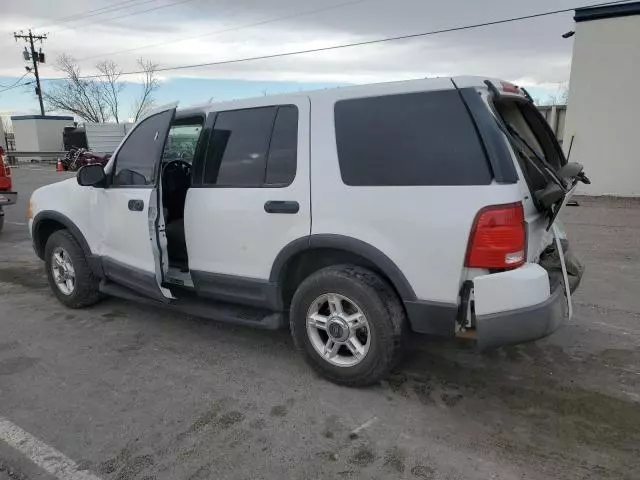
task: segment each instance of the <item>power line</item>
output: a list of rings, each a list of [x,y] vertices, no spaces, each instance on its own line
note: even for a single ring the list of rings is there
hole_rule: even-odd
[[[111,52],[103,54],[86,57],[79,59],[79,61],[95,58],[108,56],[161,46],[174,43],[226,33],[268,24],[323,12],[370,1],[372,0],[355,0],[332,5],[317,9],[300,12],[284,16],[276,17],[252,23],[240,25],[238,26],[198,35],[146,45],[138,47]]]
[[[158,0],[145,0],[135,4],[127,5],[110,10],[86,15],[80,16],[77,18],[70,20],[70,22],[79,21],[83,21],[89,18],[111,13],[115,13],[121,10],[133,8],[145,5],[145,4],[154,3]],[[63,26],[59,29],[54,31],[58,32],[63,31],[75,28],[79,26],[84,27],[93,23],[98,22],[106,21],[111,20],[108,18],[104,19],[100,18],[90,23],[86,23],[82,22],[77,25],[73,25]],[[128,12],[127,14],[121,15],[123,17],[130,15]],[[140,12],[144,12],[147,10],[143,10]],[[121,18],[117,16],[116,18]]]
[[[219,61],[182,65],[171,67],[157,68],[156,72],[170,71],[204,67],[209,66],[215,66],[278,58],[304,54],[328,51],[354,47],[429,36],[439,34],[467,30],[502,24],[532,19],[574,11],[577,8],[588,8],[605,6],[629,2],[629,0],[618,0],[616,1],[586,5],[570,8],[561,9],[491,21],[412,34],[402,35],[364,41],[310,49],[278,53],[274,54]],[[136,70],[138,71],[122,72],[122,75],[144,74],[144,70]],[[78,78],[84,79],[99,78],[103,75],[86,75]],[[57,78],[50,78],[47,80],[62,80],[65,78],[59,77]]]
[[[6,92],[6,91],[10,90],[23,86],[27,86],[32,84],[36,82],[34,81],[30,81],[20,84],[14,84],[13,86],[0,90],[0,93]]]
[[[119,6],[121,5],[139,2],[142,0],[125,0],[99,8],[90,10],[69,16],[55,19],[50,23],[36,28],[41,29],[61,23],[66,23],[70,21],[82,19],[86,16],[94,16],[89,14],[97,12],[108,13],[122,9],[130,8],[139,5],[131,5]],[[146,0],[141,3],[143,4],[152,2],[157,0]]]
[[[9,89],[10,89],[17,85],[28,73],[31,73],[28,71],[22,75],[15,83],[9,86],[5,85],[0,85],[0,88]]]
[[[104,19],[100,18],[97,22],[104,23],[129,17],[154,11],[187,3],[191,2],[196,0],[182,0],[173,2],[155,7],[133,12],[118,16]],[[75,28],[75,26],[68,26],[55,31],[55,33],[68,30]],[[150,3],[150,1],[156,1],[154,0],[150,0],[133,6],[138,6],[144,3]],[[99,13],[97,14],[88,16],[83,18],[83,20],[91,16],[100,15],[103,13]],[[87,26],[87,24],[82,24],[83,27]],[[111,13],[110,11],[105,13]]]

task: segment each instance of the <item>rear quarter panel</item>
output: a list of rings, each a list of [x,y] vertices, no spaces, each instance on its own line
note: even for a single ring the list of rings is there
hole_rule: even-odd
[[[335,234],[353,237],[370,244],[389,257],[400,269],[411,285],[419,300],[457,303],[460,286],[464,276],[464,261],[470,231],[476,214],[483,206],[516,202],[523,198],[518,184],[473,186],[392,186],[378,187],[348,186],[343,183],[338,162],[334,123],[334,104],[346,96],[338,88],[312,97],[311,117],[311,159],[312,234]],[[402,82],[397,83],[396,92],[387,85],[384,91],[377,92],[375,86],[369,90],[363,89],[362,97],[405,92],[452,88],[449,80],[443,78],[441,82],[430,81],[422,85],[413,81],[414,90],[406,90]],[[352,89],[347,98],[354,98]]]

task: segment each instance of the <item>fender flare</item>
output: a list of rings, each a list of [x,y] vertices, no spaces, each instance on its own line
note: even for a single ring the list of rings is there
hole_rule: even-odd
[[[79,228],[74,223],[74,222],[64,215],[54,211],[45,210],[38,213],[33,219],[32,230],[33,246],[35,251],[39,258],[44,259],[44,246],[40,240],[41,233],[40,228],[44,220],[52,220],[59,223],[69,230],[81,247],[86,257],[89,258],[93,255],[86,239]]]
[[[375,247],[363,241],[351,237],[334,234],[316,234],[296,239],[285,246],[277,256],[272,266],[269,281],[277,284],[281,284],[281,276],[290,260],[300,252],[321,248],[329,248],[341,250],[355,254],[366,259],[376,266],[392,283],[403,301],[415,301],[417,297],[412,287],[398,266],[386,255]]]

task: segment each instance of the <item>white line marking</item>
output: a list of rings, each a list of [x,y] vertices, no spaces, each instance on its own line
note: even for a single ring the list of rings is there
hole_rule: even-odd
[[[0,416],[0,440],[2,440],[20,452],[31,460],[35,464],[53,476],[60,480],[100,480],[100,478],[88,472],[79,470],[77,464],[60,452],[39,440],[5,418]]]
[[[28,223],[22,222],[5,222],[8,224],[21,226],[25,226],[29,224]]]
[[[375,416],[365,422],[351,431],[350,436],[353,437],[357,437],[360,431],[361,431],[369,427],[375,423],[375,422],[379,419]]]

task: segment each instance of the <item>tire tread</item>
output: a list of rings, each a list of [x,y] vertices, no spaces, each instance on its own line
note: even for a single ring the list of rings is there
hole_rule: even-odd
[[[47,271],[47,276],[52,289],[59,301],[68,307],[76,309],[84,308],[93,305],[102,299],[104,295],[98,290],[99,279],[93,274],[83,250],[71,232],[65,229],[62,229],[55,232],[48,238],[45,249],[45,263]],[[55,284],[51,270],[51,251],[58,245],[64,247],[68,252],[71,257],[76,276],[75,289],[72,295],[65,295],[61,293]]]
[[[393,288],[378,275],[372,271],[362,267],[351,265],[337,265],[324,268],[316,272],[303,281],[298,288],[292,300],[292,314],[290,320],[292,335],[297,348],[301,350],[312,367],[318,372],[333,382],[342,385],[355,387],[371,385],[380,381],[398,364],[401,359],[407,333],[407,323],[404,308]],[[328,278],[336,279],[336,276],[355,282],[369,289],[378,297],[385,312],[382,319],[388,325],[382,325],[378,329],[380,336],[380,349],[374,361],[370,363],[368,368],[355,374],[339,375],[312,351],[310,352],[305,344],[306,331],[300,331],[299,309],[307,307],[298,305],[303,294],[319,282]]]

